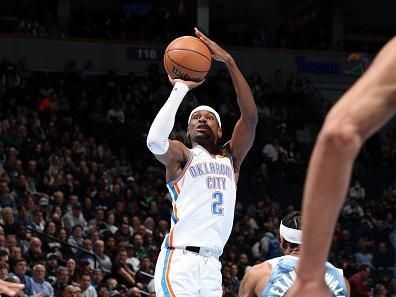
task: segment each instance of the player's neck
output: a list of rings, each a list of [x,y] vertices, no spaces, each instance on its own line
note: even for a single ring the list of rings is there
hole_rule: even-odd
[[[201,146],[202,147],[206,150],[211,154],[216,154],[218,150],[218,146],[215,144],[202,144],[194,142],[193,141],[192,146],[193,148],[197,146]]]

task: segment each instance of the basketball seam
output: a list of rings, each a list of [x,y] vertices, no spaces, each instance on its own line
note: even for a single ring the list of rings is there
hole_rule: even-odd
[[[203,43],[199,38],[192,36],[183,36],[175,39],[167,46],[166,51],[167,51],[170,46],[178,41],[182,39],[190,39],[197,40]]]
[[[175,62],[167,53],[167,56],[170,61],[178,66],[190,71],[202,73],[208,72],[210,70],[197,70],[189,68],[179,64],[180,63]]]
[[[190,49],[186,48],[179,48],[175,49],[171,49],[166,51],[166,53],[167,53],[171,51],[176,51],[181,50],[190,51],[198,54],[202,56],[208,60],[210,62],[211,62],[211,58],[210,60],[206,55],[204,55],[201,53],[195,50]]]
[[[163,63],[165,68],[168,73],[171,73],[170,69],[169,69],[165,58],[163,61]],[[169,60],[169,57],[168,58]]]

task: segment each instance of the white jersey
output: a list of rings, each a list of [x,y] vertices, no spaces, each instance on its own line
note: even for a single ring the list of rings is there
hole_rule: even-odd
[[[182,173],[179,177],[167,184],[172,197],[173,212],[171,218],[171,230],[164,240],[164,247],[184,248],[187,246],[193,246],[211,248],[222,252],[232,230],[236,197],[236,187],[232,157],[226,149],[222,149],[215,155],[210,154],[206,149],[201,146],[197,146],[190,150],[190,156],[183,169]]]

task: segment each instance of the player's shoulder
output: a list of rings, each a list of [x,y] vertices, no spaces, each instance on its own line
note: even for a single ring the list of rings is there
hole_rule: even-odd
[[[255,265],[248,270],[247,271],[244,278],[246,279],[246,283],[252,288],[254,288],[255,293],[258,297],[264,289],[266,285],[267,284],[272,272],[272,267],[270,263],[268,261]]]
[[[257,276],[261,276],[261,277],[266,274],[271,274],[272,270],[272,265],[267,261],[264,262],[253,266],[246,272],[253,277]]]

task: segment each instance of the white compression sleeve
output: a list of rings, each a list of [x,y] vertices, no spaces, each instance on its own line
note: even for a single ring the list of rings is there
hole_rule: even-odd
[[[153,154],[157,155],[161,155],[166,153],[169,147],[168,138],[173,128],[175,120],[176,113],[183,99],[188,91],[188,86],[180,82],[176,82],[172,91],[168,99],[157,115],[152,124],[149,131],[147,138],[147,145],[149,149]]]

